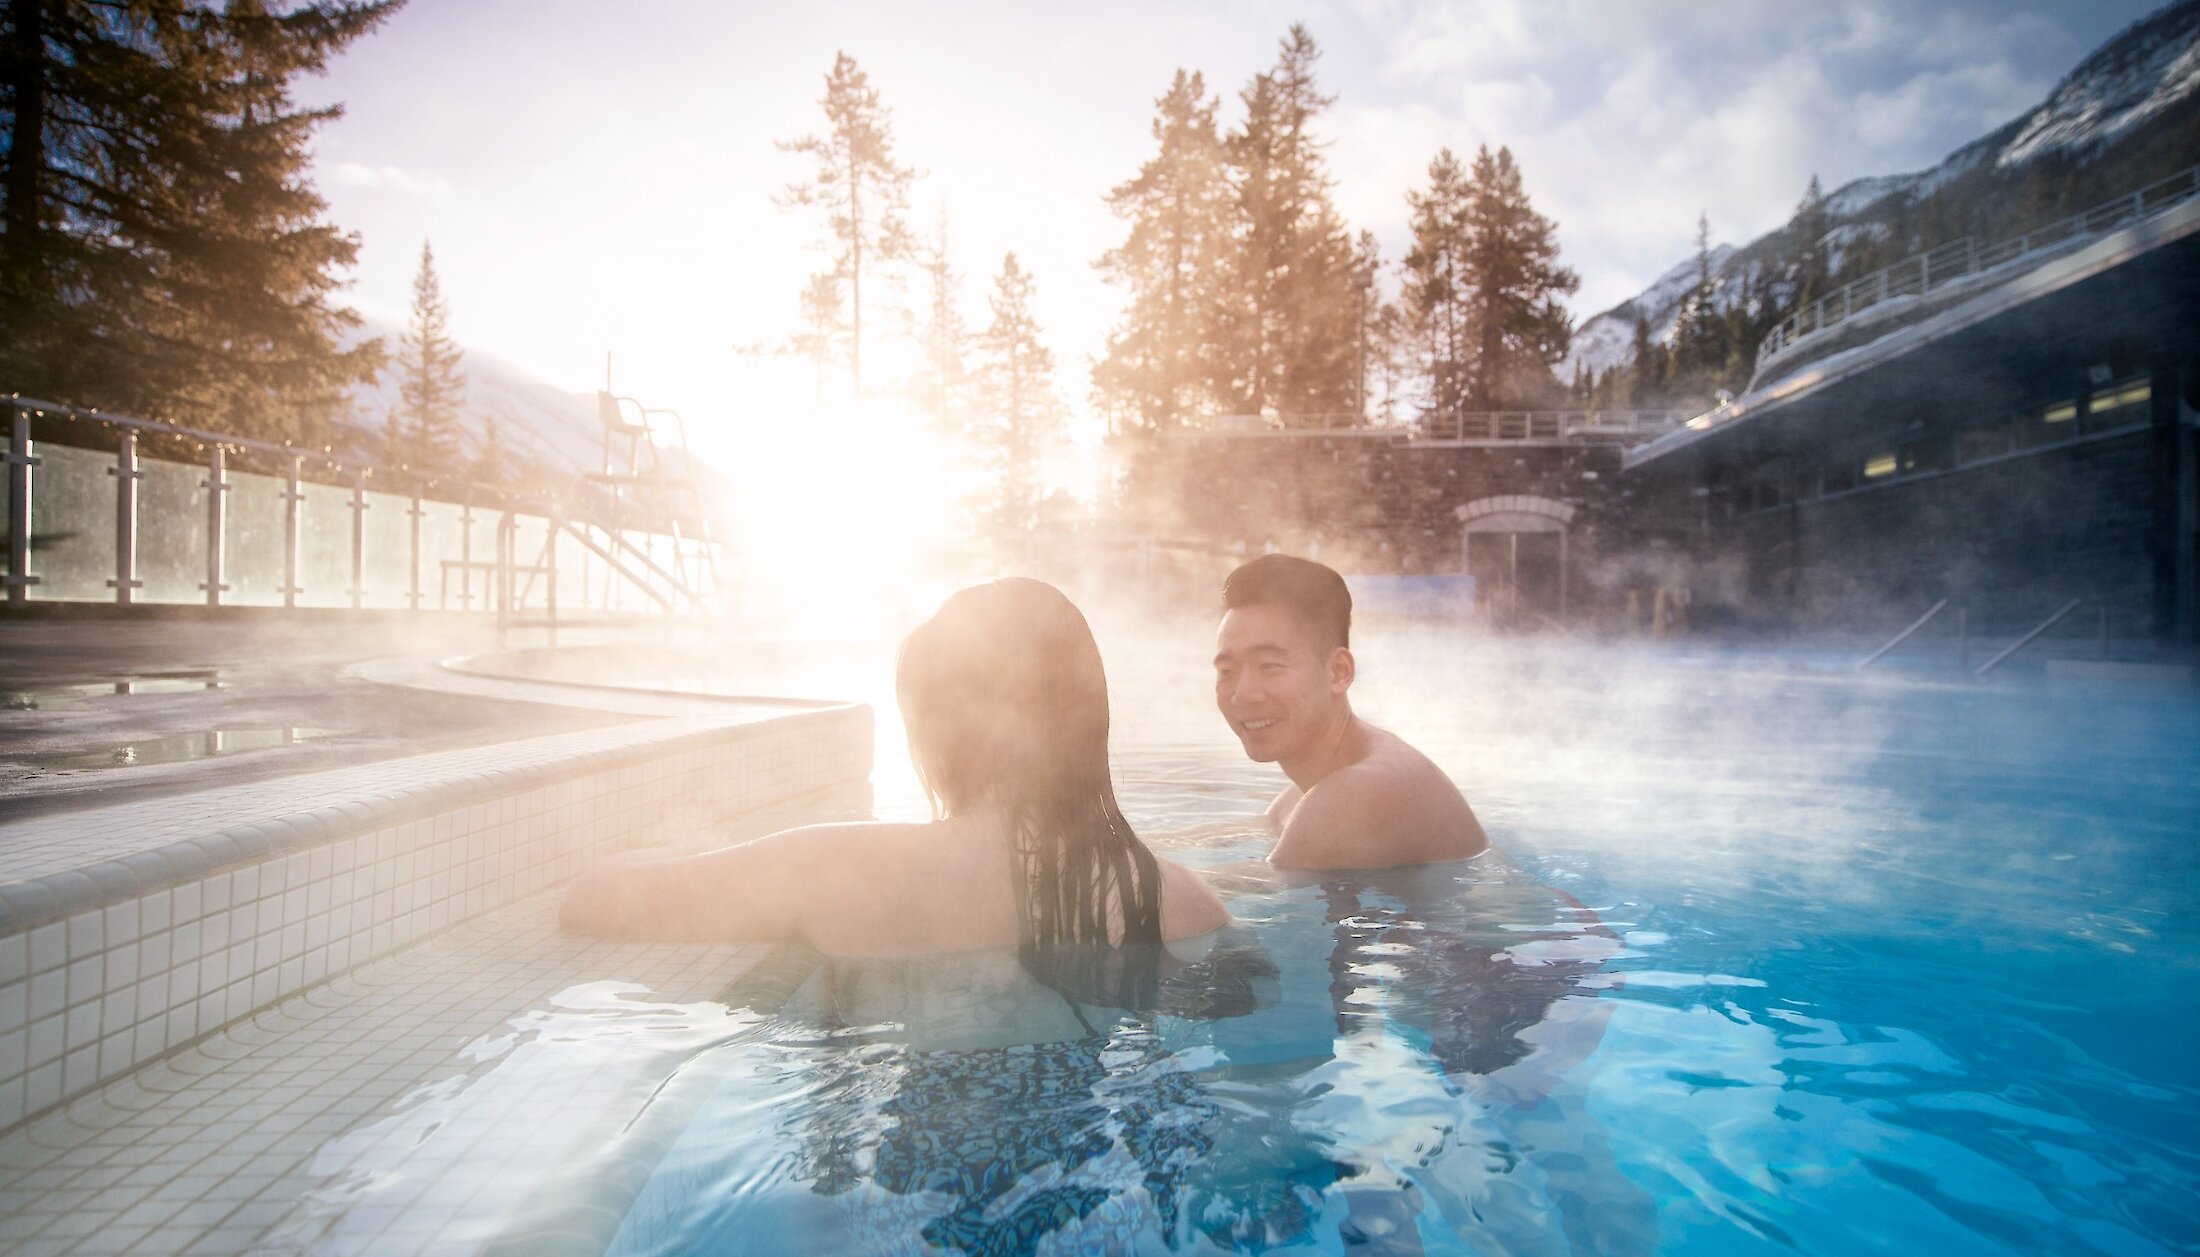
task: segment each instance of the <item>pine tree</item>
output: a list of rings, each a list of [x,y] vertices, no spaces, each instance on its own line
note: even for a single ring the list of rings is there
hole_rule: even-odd
[[[924,250],[918,262],[926,285],[925,313],[917,335],[924,354],[923,371],[915,390],[918,403],[939,431],[951,432],[961,429],[968,408],[969,370],[967,361],[970,335],[961,312],[961,276],[953,269],[948,246],[948,221],[944,205],[940,210],[935,238]]]
[[[430,244],[425,241],[413,287],[413,303],[398,358],[400,407],[391,415],[389,426],[389,457],[399,464],[432,471],[456,466],[461,456],[460,408],[464,400],[465,378],[460,366],[464,353],[449,333],[447,304],[443,298]]]
[[[1826,253],[1825,239],[1831,228],[1825,195],[1817,175],[1813,174],[1804,195],[1791,218],[1787,230],[1789,253],[1788,268],[1792,294],[1791,309],[1801,309],[1825,295],[1830,269]]]
[[[992,478],[991,494],[981,510],[996,537],[1035,533],[1045,522],[1044,464],[1061,439],[1064,412],[1053,378],[1054,356],[1043,342],[1033,308],[1034,280],[1008,252],[990,298],[992,319],[979,338],[985,416],[977,429],[980,460]]]
[[[1677,391],[1689,396],[1708,396],[1711,386],[1707,380],[1723,366],[1727,352],[1725,341],[1726,324],[1717,306],[1710,254],[1708,216],[1700,213],[1696,242],[1696,281],[1682,301],[1671,350]]]
[[[780,150],[813,158],[815,167],[809,179],[788,184],[778,202],[784,207],[819,207],[825,211],[833,261],[825,275],[846,286],[848,321],[846,342],[852,387],[861,394],[866,278],[877,280],[880,269],[909,257],[916,244],[906,222],[908,190],[916,172],[895,162],[890,115],[854,58],[842,52],[827,76],[826,95],[819,100],[829,124],[826,133],[779,143]],[[804,300],[806,315],[820,292],[815,278]]]
[[[1354,244],[1352,278],[1357,299],[1354,329],[1357,340],[1355,347],[1355,386],[1352,412],[1355,423],[1366,423],[1372,415],[1372,391],[1379,371],[1378,362],[1389,351],[1383,341],[1389,330],[1385,301],[1379,288],[1380,277],[1384,268],[1379,241],[1372,231],[1362,229]]]
[[[1362,230],[1356,252],[1357,277],[1364,297],[1361,317],[1363,397],[1361,409],[1362,418],[1387,424],[1396,422],[1398,402],[1405,388],[1402,358],[1409,349],[1408,316],[1400,301],[1386,300],[1379,287],[1384,267],[1374,233]]]
[[[1628,366],[1628,398],[1630,406],[1637,409],[1653,409],[1666,404],[1666,380],[1668,357],[1664,347],[1654,341],[1646,315],[1638,308],[1635,314],[1630,359]]]
[[[1447,147],[1430,162],[1428,190],[1407,193],[1414,244],[1403,261],[1402,301],[1417,348],[1418,366],[1425,382],[1424,412],[1450,416],[1463,408],[1473,353],[1468,339],[1469,295],[1465,289],[1472,197],[1465,170]]]
[[[801,329],[790,338],[789,351],[810,358],[814,366],[816,395],[822,400],[829,378],[847,358],[850,330],[841,276],[829,270],[812,275],[801,296]]]
[[[1109,191],[1108,207],[1130,226],[1124,242],[1102,256],[1096,265],[1103,276],[1129,290],[1130,303],[1093,370],[1094,390],[1102,408],[1116,425],[1158,429],[1186,426],[1226,405],[1217,377],[1216,344],[1222,298],[1217,285],[1232,268],[1231,203],[1216,115],[1219,101],[1208,95],[1202,75],[1179,69],[1168,91],[1157,100],[1151,132],[1158,149],[1134,177]]]
[[[1493,156],[1485,146],[1478,151],[1471,173],[1471,196],[1462,282],[1468,294],[1473,359],[1467,373],[1466,404],[1480,410],[1534,400],[1529,394],[1554,388],[1550,367],[1565,355],[1571,339],[1571,320],[1560,299],[1578,288],[1578,275],[1558,264],[1555,225],[1532,208],[1510,150],[1502,147]]]
[[[237,0],[222,7],[101,4],[91,0],[11,0],[0,8],[0,196],[0,374],[15,388],[65,401],[150,413],[218,416],[224,427],[250,435],[301,437],[332,416],[350,385],[371,376],[382,358],[378,342],[338,348],[357,318],[328,304],[340,270],[353,262],[358,242],[319,220],[326,207],[306,179],[311,132],[339,110],[298,110],[288,98],[289,80],[312,71],[394,11],[397,3],[310,3],[278,13],[256,0]]]
[[[1320,53],[1305,26],[1295,24],[1282,41],[1276,67],[1255,77],[1239,96],[1247,111],[1242,126],[1227,139],[1226,152],[1237,197],[1239,239],[1237,289],[1227,307],[1238,315],[1219,330],[1228,357],[1226,371],[1241,410],[1286,416],[1330,414],[1349,410],[1355,391],[1354,324],[1357,314],[1351,239],[1329,196],[1331,185],[1310,123],[1333,101],[1315,88],[1314,67]]]

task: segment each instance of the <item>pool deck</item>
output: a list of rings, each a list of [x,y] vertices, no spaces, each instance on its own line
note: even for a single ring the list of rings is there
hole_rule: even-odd
[[[235,1251],[268,1236],[270,1221],[299,1207],[308,1160],[334,1135],[466,1064],[465,1047],[576,982],[628,981],[673,1001],[718,994],[750,954],[737,946],[624,946],[560,936],[553,925],[558,885],[587,864],[630,846],[727,839],[866,810],[873,735],[868,707],[813,699],[720,699],[511,678],[448,666],[494,644],[467,628],[430,635],[374,627],[0,622],[0,690],[62,698],[0,712],[0,765],[27,740],[145,738],[225,720],[242,709],[279,723],[344,724],[344,736],[180,763],[126,764],[0,784],[0,1252]],[[115,678],[216,671],[222,688],[172,682],[147,693],[110,688]],[[349,1238],[322,1237],[310,1247],[363,1250]]]
[[[611,1065],[541,1070],[493,1110],[494,1122],[416,1157],[417,1129],[402,1114],[433,1122],[438,1097],[484,1085],[492,1064],[540,1033],[530,1025],[576,984],[615,981],[647,988],[651,1007],[713,1000],[765,950],[755,945],[618,944],[559,932],[554,892],[491,913],[257,1013],[0,1139],[0,1249],[12,1253],[232,1253],[244,1251],[470,1253],[501,1231],[522,1223],[510,1183],[540,1177],[581,1152],[570,1144],[591,1126],[585,1116],[652,1078]]]

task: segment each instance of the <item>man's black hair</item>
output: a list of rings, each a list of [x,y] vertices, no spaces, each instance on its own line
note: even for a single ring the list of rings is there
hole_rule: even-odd
[[[1317,631],[1328,645],[1349,647],[1351,596],[1342,576],[1322,563],[1280,554],[1267,554],[1242,564],[1226,578],[1223,588],[1224,609],[1264,605],[1280,606]]]

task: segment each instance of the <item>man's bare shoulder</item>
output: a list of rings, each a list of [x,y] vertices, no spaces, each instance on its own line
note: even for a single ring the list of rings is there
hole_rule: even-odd
[[[1292,811],[1271,861],[1279,865],[1305,867],[1382,867],[1470,857],[1488,848],[1487,839],[1460,791],[1432,761],[1394,734],[1369,726],[1369,754],[1319,780]]]

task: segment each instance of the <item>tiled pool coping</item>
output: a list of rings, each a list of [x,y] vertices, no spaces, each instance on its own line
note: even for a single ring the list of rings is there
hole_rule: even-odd
[[[871,767],[871,711],[860,705],[635,697],[628,709],[648,717],[620,725],[361,765],[114,807],[51,815],[0,827],[0,1133],[330,977],[553,885],[614,850],[704,832],[729,832],[760,812],[800,813],[800,801],[867,781]],[[545,699],[561,688],[528,682],[509,696]],[[472,692],[501,683],[470,677],[447,682]],[[574,705],[626,704],[597,692]]]

